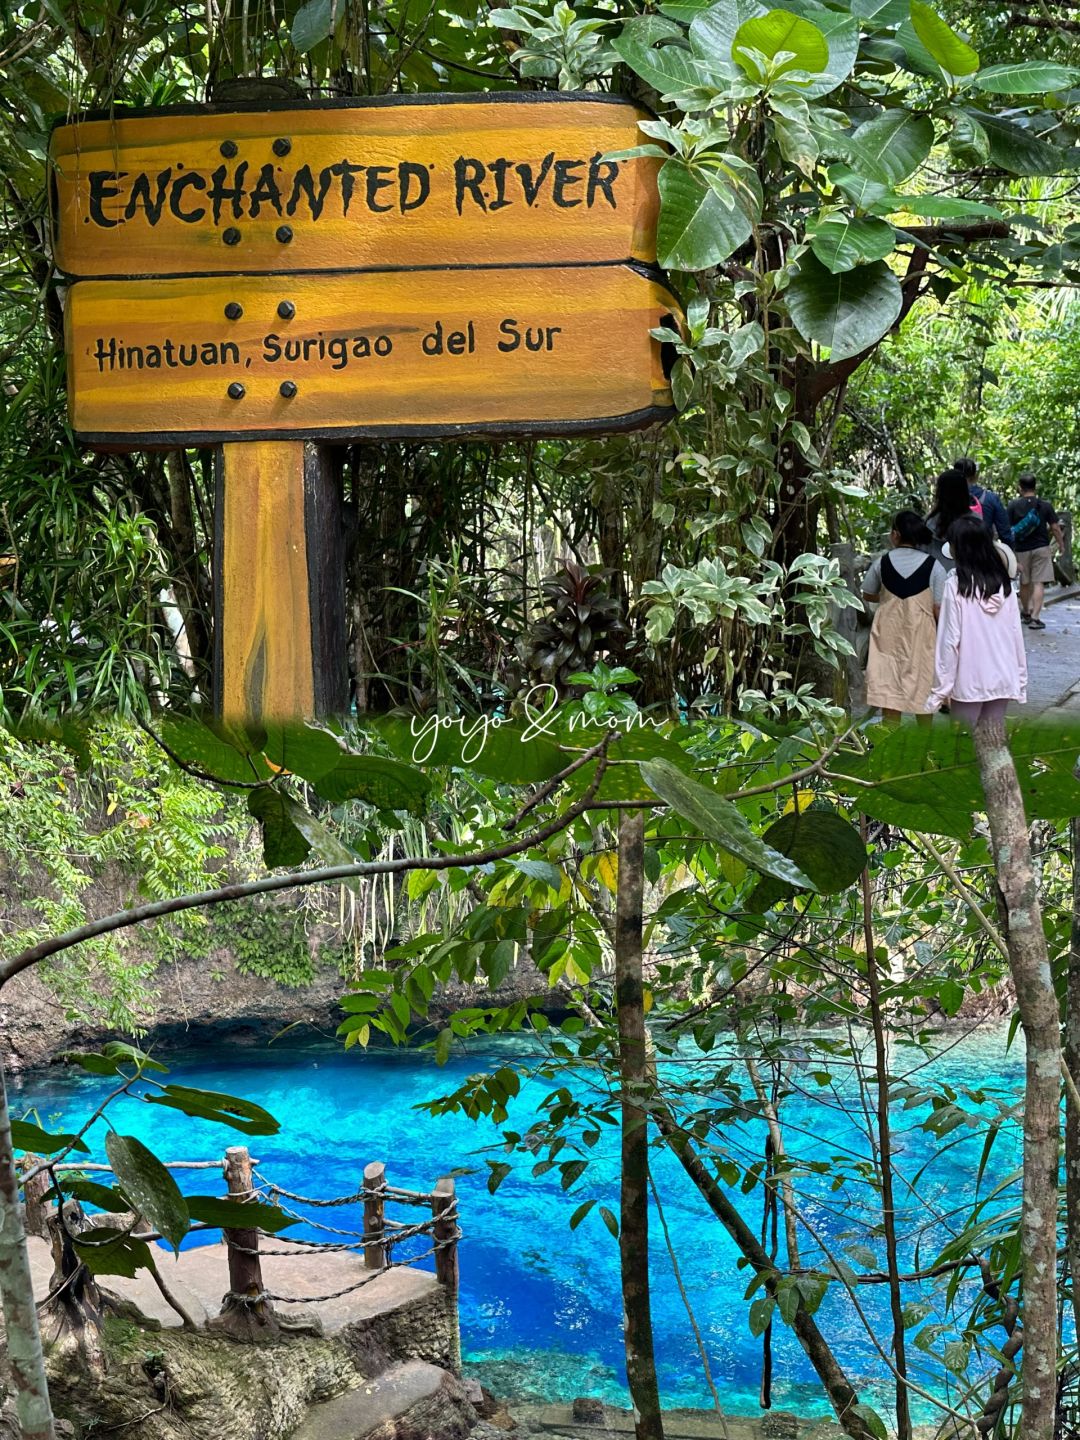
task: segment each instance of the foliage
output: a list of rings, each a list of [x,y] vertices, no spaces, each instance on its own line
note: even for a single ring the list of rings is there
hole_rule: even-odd
[[[207,886],[219,872],[220,861],[231,851],[242,870],[250,862],[249,827],[240,808],[173,767],[152,739],[130,726],[103,721],[80,733],[81,763],[67,748],[0,732],[0,846],[18,903],[1,922],[7,949],[22,948],[49,934],[79,925],[88,919],[87,896],[92,892],[95,905],[122,907],[140,895],[153,898]],[[71,1018],[92,1016],[116,1029],[135,1030],[157,960],[174,958],[204,941],[206,917],[195,914],[154,925],[150,950],[125,938],[103,936],[89,942],[75,955],[48,966],[48,981]]]

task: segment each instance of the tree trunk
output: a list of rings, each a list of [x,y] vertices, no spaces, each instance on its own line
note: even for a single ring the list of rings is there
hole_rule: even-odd
[[[1069,1087],[1068,1091],[1065,1128],[1065,1173],[1067,1224],[1066,1237],[1067,1257],[1071,1280],[1073,1310],[1078,1334],[1080,1334],[1080,1111]],[[1080,817],[1071,821],[1073,873],[1073,915],[1067,984],[1064,1041],[1064,1063],[1075,1082],[1080,1076]]]
[[[1050,966],[1022,796],[1003,722],[977,724],[974,737],[990,826],[1000,909],[1026,1048],[1026,1084],[1023,1124],[1023,1180],[1021,1226],[1023,1297],[1023,1327],[1021,1432],[1026,1440],[1054,1440],[1056,1413],[1056,1362],[1058,1347],[1057,1284],[1057,1200],[1059,1181],[1060,1105],[1060,1044],[1059,1011]]]
[[[16,1392],[16,1411],[22,1440],[55,1440],[55,1431],[46,1378],[40,1333],[19,1196],[3,1067],[0,1060],[0,1290],[5,1326],[5,1349]]]
[[[697,1154],[688,1137],[667,1107],[654,1107],[654,1119],[686,1172],[756,1273],[764,1274],[766,1294],[776,1295],[778,1274],[774,1262]],[[800,1344],[817,1373],[844,1433],[854,1440],[874,1440],[874,1433],[856,1409],[859,1404],[858,1396],[812,1317],[801,1305],[793,1319],[792,1327]]]
[[[641,811],[623,813],[619,822],[615,955],[616,1000],[619,1035],[619,1066],[621,1109],[621,1201],[620,1248],[626,1366],[634,1413],[636,1440],[663,1440],[664,1434],[654,1356],[650,1298],[648,1230],[649,1220],[649,1169],[647,1113],[641,1103],[647,1080],[647,1050],[643,989],[643,960],[644,820]]]
[[[885,1237],[891,1313],[893,1320],[893,1348],[896,1371],[896,1415],[898,1440],[912,1440],[912,1425],[908,1393],[903,1302],[899,1278],[900,1273],[893,1177],[889,1099],[888,1057],[874,940],[871,880],[868,866],[862,873],[863,919],[867,977],[875,1051],[875,1058],[878,1137],[877,1141],[882,1203],[882,1227]],[[862,817],[862,833],[865,844],[867,831],[866,820]]]

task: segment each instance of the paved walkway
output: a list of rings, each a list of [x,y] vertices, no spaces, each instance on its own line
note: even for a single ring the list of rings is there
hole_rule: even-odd
[[[1080,590],[1074,589],[1066,591],[1052,590],[1043,612],[1047,630],[1035,632],[1024,629],[1029,671],[1028,704],[1021,713],[1027,715],[1080,715]]]

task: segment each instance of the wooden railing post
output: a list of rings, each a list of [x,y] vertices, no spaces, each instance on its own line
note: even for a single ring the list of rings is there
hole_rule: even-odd
[[[442,1177],[436,1183],[432,1198],[433,1234],[435,1245],[435,1270],[437,1279],[446,1287],[451,1303],[451,1342],[450,1367],[458,1374],[461,1369],[461,1352],[458,1301],[459,1283],[458,1243],[459,1233],[455,1187],[453,1177]]]
[[[364,1258],[366,1269],[379,1270],[386,1266],[387,1259],[384,1241],[385,1231],[385,1166],[379,1162],[372,1162],[365,1167],[363,1178],[364,1209],[363,1214],[363,1229],[365,1238]]]
[[[259,1251],[259,1230],[252,1228],[224,1229],[223,1235],[228,1251],[229,1290],[224,1299],[221,1313],[214,1324],[240,1338],[252,1338],[259,1329],[274,1326],[273,1306],[265,1293]],[[253,1199],[253,1162],[247,1147],[229,1147],[225,1152],[223,1170],[230,1197],[242,1202]]]

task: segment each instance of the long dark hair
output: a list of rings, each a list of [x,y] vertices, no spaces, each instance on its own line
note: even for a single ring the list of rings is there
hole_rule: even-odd
[[[923,517],[915,511],[906,510],[896,513],[892,527],[904,545],[921,546],[929,544],[933,539],[932,533],[928,528]]]
[[[970,512],[972,502],[966,478],[954,466],[939,474],[935,483],[935,499],[930,519],[935,523],[938,536],[944,539],[954,521]]]
[[[977,516],[969,515],[955,520],[948,530],[948,541],[956,566],[958,590],[961,596],[988,599],[1000,591],[1007,598],[1011,593],[1011,584],[1006,566],[981,520]]]

